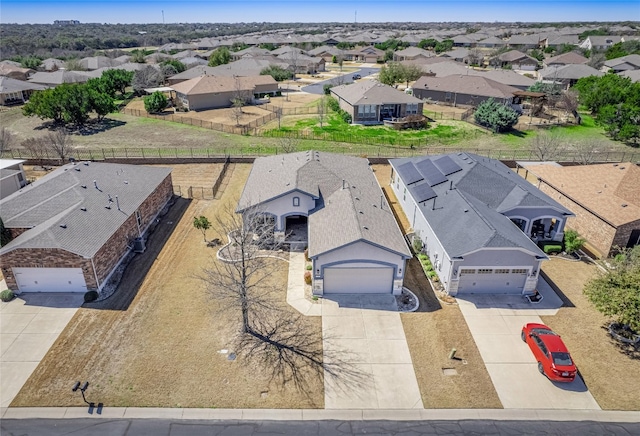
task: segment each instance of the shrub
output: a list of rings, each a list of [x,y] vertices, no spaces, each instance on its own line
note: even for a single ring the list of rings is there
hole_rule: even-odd
[[[562,251],[562,247],[561,245],[557,245],[553,244],[555,245],[545,245],[543,249],[546,254],[558,253]]]
[[[161,91],[157,91],[148,96],[144,97],[144,102],[145,110],[149,113],[157,113],[162,111],[168,106],[168,101],[165,95]]]
[[[312,271],[312,265],[307,265],[306,268],[306,270],[310,271],[311,269]]]
[[[433,267],[431,263],[427,263],[429,264],[425,264],[424,268],[429,272],[432,272],[433,271]]]
[[[427,255],[423,253],[419,253],[417,256],[420,261],[428,261],[428,259]]]
[[[479,105],[474,115],[476,123],[489,128],[497,133],[509,130],[518,122],[518,114],[513,109],[490,98]]]
[[[584,238],[580,238],[578,232],[574,230],[567,230],[564,234],[564,244],[565,250],[567,254],[571,254],[581,249],[585,242]]]
[[[343,110],[341,110],[338,112],[343,121],[349,124],[351,124],[352,120],[352,116],[347,112]]]
[[[335,112],[338,112],[340,109],[339,103],[335,98],[331,97],[329,98],[327,98],[327,104],[330,109]]]
[[[93,290],[91,291],[89,291],[84,294],[84,302],[87,303],[97,300],[98,296],[98,292]]]
[[[412,246],[415,253],[419,253],[421,252],[423,247],[423,243],[421,239],[419,238],[414,238],[413,241]],[[419,256],[418,256],[419,258],[421,257]]]
[[[436,272],[431,270],[429,271],[428,271],[427,275],[431,278],[437,277],[436,276]]]
[[[310,260],[308,254],[308,248],[305,248],[304,253],[305,260],[308,261]]]
[[[330,95],[330,89],[335,85],[330,84],[327,84],[323,85],[323,91],[325,95]]]
[[[15,298],[15,295],[11,290],[7,289],[0,292],[0,300],[2,300],[4,302],[8,302]]]
[[[304,274],[304,279],[306,284],[310,285],[312,282],[312,276],[310,271],[306,271]]]

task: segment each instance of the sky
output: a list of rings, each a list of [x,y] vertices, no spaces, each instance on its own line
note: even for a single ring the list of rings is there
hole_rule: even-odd
[[[496,21],[515,22],[596,21],[640,21],[640,0],[447,0],[434,1],[428,0],[226,0],[0,0],[0,23],[51,23],[55,20],[78,20],[83,23],[163,23],[186,23],[288,22],[453,22],[492,22]]]

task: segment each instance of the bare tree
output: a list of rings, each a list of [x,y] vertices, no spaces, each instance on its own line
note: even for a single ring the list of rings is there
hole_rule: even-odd
[[[323,125],[326,113],[326,100],[324,96],[319,99],[317,106],[318,110],[318,118],[320,125],[322,129]]]
[[[5,153],[12,147],[15,142],[15,137],[7,128],[3,127],[0,130],[0,157],[4,157]]]
[[[145,88],[151,88],[159,86],[163,82],[164,78],[161,71],[155,67],[149,65],[144,68],[140,70],[135,71],[132,81],[132,86],[134,90],[139,94],[143,92]]]
[[[42,165],[45,158],[47,159],[49,158],[48,149],[46,142],[44,138],[28,138],[21,142],[21,146],[29,152],[30,158],[39,162],[39,165]]]
[[[593,163],[597,160],[597,156],[602,152],[607,150],[608,148],[607,144],[602,140],[598,138],[587,138],[576,142],[572,145],[572,149],[574,152],[577,159],[581,164],[586,165]]]
[[[218,258],[203,273],[201,277],[210,296],[219,303],[219,310],[228,313],[237,313],[237,333],[229,340],[237,355],[256,363],[271,375],[271,379],[284,385],[290,383],[304,392],[309,385],[321,383],[323,376],[351,383],[358,382],[362,377],[348,353],[336,353],[328,358],[323,351],[323,338],[306,317],[284,310],[276,295],[282,292],[273,276],[277,270],[275,263],[281,261],[265,255],[273,253],[282,246],[274,237],[274,222],[258,209],[246,210],[243,215],[237,214],[228,206],[215,221],[214,226],[220,235],[228,234],[229,242],[219,251]]]
[[[297,136],[292,136],[296,132],[284,132],[285,136],[280,137],[278,141],[279,147],[282,153],[292,153],[297,151],[300,145],[300,140]]]
[[[242,87],[242,83],[240,77],[235,77],[235,89],[233,95],[231,99],[232,108],[231,115],[236,122],[236,126],[240,126],[240,121],[243,115],[243,108],[246,104],[249,99],[247,91]]]
[[[51,132],[48,133],[45,138],[46,144],[50,151],[60,158],[62,164],[64,164],[65,159],[71,155],[75,148],[73,144],[72,137],[70,136],[65,128],[59,128]]]
[[[530,149],[533,155],[540,161],[546,161],[555,159],[565,150],[565,146],[561,141],[559,136],[553,132],[543,131],[534,136],[530,142]]]
[[[561,93],[559,101],[559,105],[565,110],[567,114],[572,114],[576,119],[580,119],[577,110],[579,105],[577,92],[570,90],[566,90]]]
[[[600,52],[594,52],[596,53],[592,53],[587,63],[587,65],[599,70],[604,64],[605,60],[606,62],[606,57],[604,53]]]
[[[470,65],[476,65],[481,67],[483,64],[484,59],[484,55],[479,49],[475,48],[470,50],[468,56],[468,61]]]

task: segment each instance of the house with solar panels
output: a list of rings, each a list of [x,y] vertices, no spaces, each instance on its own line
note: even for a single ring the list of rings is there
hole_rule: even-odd
[[[259,219],[273,227],[274,238],[291,245],[293,249],[308,247],[308,255],[312,263],[312,286],[314,295],[367,293],[376,294],[399,294],[402,290],[406,260],[413,257],[367,159],[314,151],[307,151],[282,155],[256,158],[236,210],[243,215],[243,220]]]
[[[389,160],[392,167],[391,186],[413,229],[414,236],[422,241],[424,251],[429,257],[446,291],[452,295],[471,293],[517,294],[533,292],[537,285],[541,263],[549,259],[537,244],[555,241],[561,243],[567,218],[574,216],[572,212],[525,180],[499,161],[468,153],[443,155]]]

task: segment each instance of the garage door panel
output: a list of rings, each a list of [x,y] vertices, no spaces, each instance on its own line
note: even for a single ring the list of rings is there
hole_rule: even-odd
[[[18,288],[21,292],[87,292],[86,284],[83,273],[81,268],[13,268],[13,272],[17,282]]]
[[[345,268],[332,267],[324,269],[324,279],[323,283],[324,293],[391,293],[393,288],[393,268],[389,267],[359,268]]]
[[[494,269],[489,273],[462,273],[459,282],[458,289],[458,293],[475,293],[516,294],[520,294],[524,288],[527,275],[526,273],[496,273]]]

